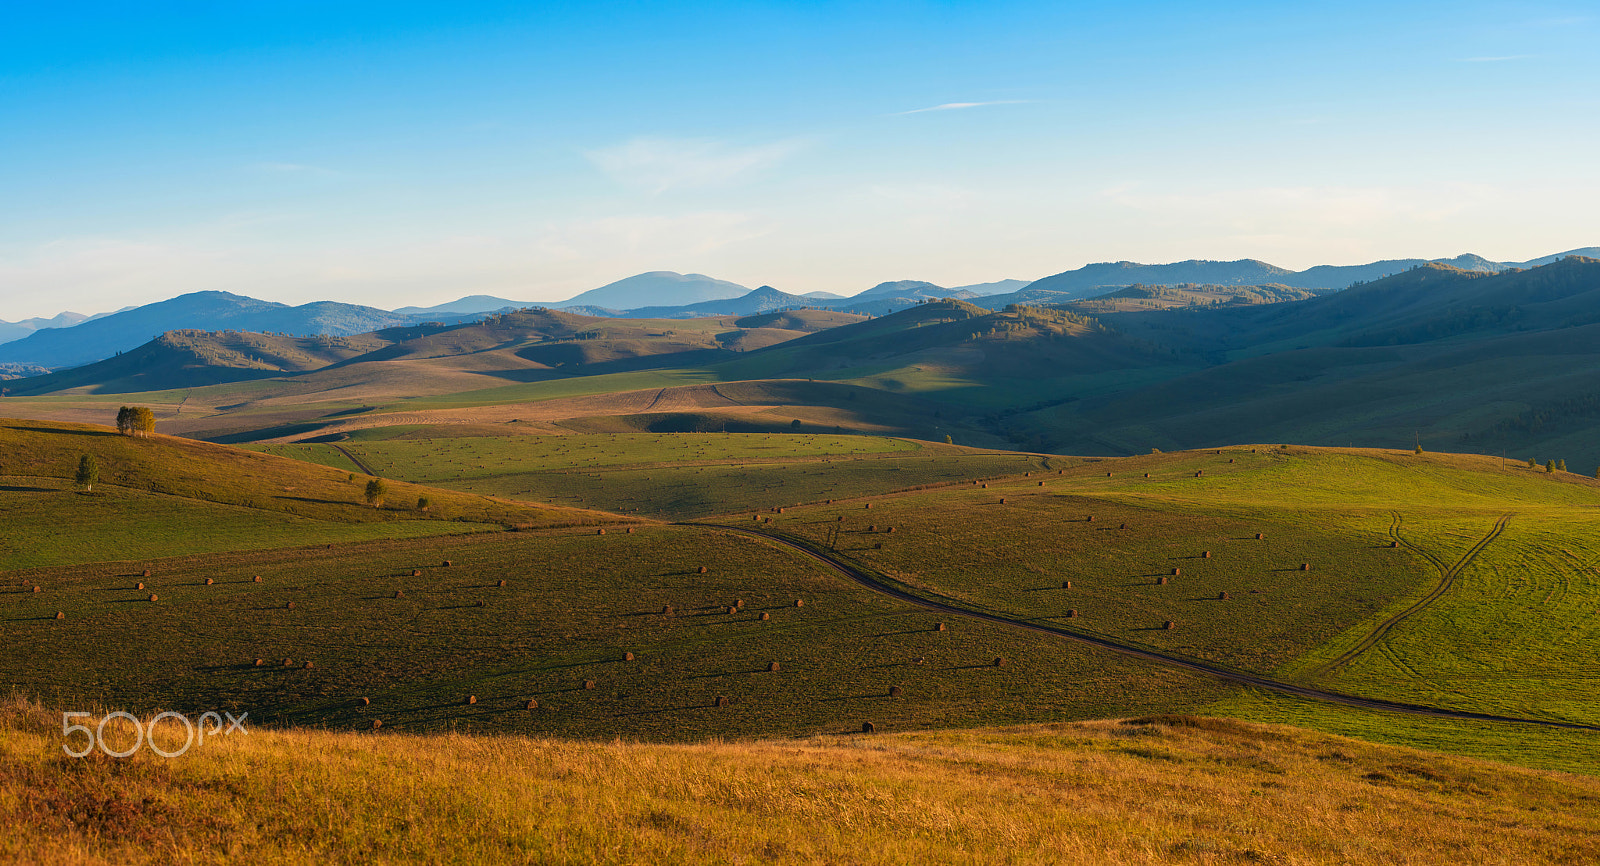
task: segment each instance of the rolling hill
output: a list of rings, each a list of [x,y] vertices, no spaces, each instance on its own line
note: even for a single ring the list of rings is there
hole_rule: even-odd
[[[669,271],[657,271],[632,276],[580,294],[552,306],[559,308],[583,306],[597,308],[627,310],[653,306],[680,306],[707,301],[738,297],[750,291],[744,286],[698,274],[681,274]]]

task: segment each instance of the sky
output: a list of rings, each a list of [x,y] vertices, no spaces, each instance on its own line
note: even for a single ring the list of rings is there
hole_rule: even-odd
[[[392,309],[483,293],[523,301],[556,301],[645,270],[701,273],[751,286],[853,294],[885,280],[922,279],[946,286],[1046,276],[1094,262],[1256,258],[1289,268],[1471,253],[1509,262],[1600,243],[1600,2],[1137,3],[1133,2],[476,3],[340,2],[40,3],[0,0],[0,319],[107,311],[213,288],[291,304],[328,299]]]

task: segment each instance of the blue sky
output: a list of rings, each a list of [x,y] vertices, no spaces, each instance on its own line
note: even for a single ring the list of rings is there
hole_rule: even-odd
[[[646,269],[700,272],[754,286],[853,293],[886,279],[925,279],[946,285],[1047,275],[1095,261],[1259,258],[1289,267],[1471,252],[1509,261],[1599,243],[1600,9],[1595,3],[564,3],[258,3],[34,4],[0,1],[0,320],[113,309],[207,288],[294,303],[326,298],[393,308],[485,292],[524,301],[557,300]]]

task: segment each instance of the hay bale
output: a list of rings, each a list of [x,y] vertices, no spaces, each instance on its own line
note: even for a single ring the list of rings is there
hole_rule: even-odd
[[[393,597],[397,599],[404,596],[403,590],[395,590]]]
[[[1175,622],[1171,621],[1166,621],[1164,625],[1164,629],[1171,630],[1175,628]]]
[[[1391,541],[1389,545],[1390,549],[1399,548],[1399,541]]]
[[[717,696],[715,699],[714,706],[719,707],[725,707],[729,705],[729,698],[726,696]]]
[[[486,606],[486,602],[482,600],[477,600],[474,604],[475,607],[481,608]]]
[[[362,706],[370,706],[371,702],[369,697],[362,697],[358,700],[360,700]]]
[[[159,600],[159,596],[156,594],[151,594],[147,599],[151,602],[156,602]]]
[[[1235,463],[1235,460],[1232,458],[1229,459],[1231,460],[1227,461],[1231,464]]]
[[[381,728],[382,724],[381,720],[377,719],[372,719],[370,728],[374,730]]]
[[[285,609],[294,609],[297,603],[290,601],[285,604]]]
[[[892,698],[899,697],[902,695],[902,688],[899,686],[891,686],[888,691],[888,696]]]
[[[876,525],[869,525],[867,532],[874,533],[878,530]]]
[[[1255,540],[1264,540],[1264,533],[1259,532],[1255,534]]]
[[[1079,614],[1077,609],[1069,609],[1066,614],[1066,618],[1077,618]]]
[[[152,571],[149,569],[145,569],[142,574],[142,576],[147,578],[152,576]]]
[[[708,573],[708,569],[706,566],[702,565],[697,568],[697,574],[704,574]]]
[[[943,632],[947,631],[947,625],[943,622],[938,622],[934,630],[938,632]]]
[[[1042,487],[1044,486],[1044,482],[1040,480],[1037,484],[1037,486]]]
[[[768,621],[770,618],[770,613],[766,612],[761,612],[759,619],[762,621]]]
[[[442,563],[442,567],[452,567],[452,560],[444,560]]]
[[[1207,558],[1207,559],[1211,558],[1211,552],[1208,550],[1203,551],[1202,558]]]
[[[260,575],[256,575],[252,578],[254,583],[259,583],[263,581]]]
[[[1150,473],[1145,473],[1144,472],[1143,477],[1147,479],[1150,477]]]
[[[1072,589],[1072,583],[1069,579],[1065,581],[1062,581],[1061,588],[1064,589]]]
[[[303,667],[305,669],[311,669],[315,666],[312,661],[308,660],[308,661],[304,662]]]
[[[419,577],[423,574],[420,569],[413,569],[411,575],[411,576],[415,577]]]
[[[603,528],[601,528],[597,530],[597,535],[602,535],[602,536],[606,534],[606,530]]]
[[[288,658],[284,658],[282,664],[285,667],[289,667],[293,665],[292,659]]]
[[[1005,497],[1001,497],[998,503],[1002,505],[1006,504],[1006,499]]]
[[[1203,470],[1197,470],[1195,473],[1194,477],[1202,477],[1203,473]]]
[[[918,656],[913,659],[913,664],[921,665],[925,663],[925,657]]]
[[[42,587],[38,585],[33,585],[30,591],[33,593],[38,593],[42,592]]]
[[[583,680],[583,690],[593,690],[597,687],[595,681],[591,680]]]
[[[1165,576],[1160,576],[1157,581],[1157,585],[1167,585],[1169,581],[1169,578]]]
[[[738,611],[738,607],[729,605],[726,609],[726,613],[730,615],[736,614]]]
[[[896,531],[894,526],[889,526],[886,528],[886,532],[891,534]]]
[[[996,657],[993,661],[993,666],[998,667],[1003,667],[1005,664],[1005,659],[1002,657]]]
[[[465,700],[465,705],[474,705],[477,703],[478,699],[476,695],[469,695]]]
[[[507,584],[507,581],[504,579],[498,579],[496,586],[504,588]]]
[[[870,510],[872,507],[872,503],[868,502],[869,503],[865,503],[865,509]]]
[[[57,611],[54,618],[57,620],[65,620],[65,613],[61,611]]]
[[[264,658],[255,658],[253,665],[257,667],[264,666],[265,662]]]
[[[1125,530],[1127,529],[1127,525],[1126,523],[1122,523],[1118,526],[1120,530]]]
[[[674,609],[672,605],[666,603],[663,607],[661,613],[664,615],[671,615],[674,613]]]
[[[779,507],[776,509],[777,513],[781,514],[785,512],[785,511],[784,507]]]
[[[780,669],[780,663],[776,661],[773,661],[769,663],[767,670],[769,672],[778,672]]]
[[[525,709],[530,710],[535,710],[539,708],[539,702],[535,699],[531,699],[526,702]]]
[[[146,590],[146,585],[142,582],[136,583],[136,590]]]
[[[627,534],[633,534],[635,530],[634,531],[634,527],[629,527],[625,530]]]
[[[793,605],[797,608],[804,606],[804,599],[796,599]]]
[[[875,733],[875,724],[869,721],[867,722],[863,722],[861,729],[863,733]]]
[[[635,654],[632,652],[625,652],[623,658],[624,662],[630,662],[635,661]]]
[[[1178,567],[1174,567],[1172,570],[1172,576],[1180,576],[1182,570]]]
[[[209,586],[214,585],[215,582],[213,578],[207,578],[205,581],[205,585]]]
[[[1310,571],[1312,566],[1308,563],[1302,563],[1300,567],[1300,571]]]

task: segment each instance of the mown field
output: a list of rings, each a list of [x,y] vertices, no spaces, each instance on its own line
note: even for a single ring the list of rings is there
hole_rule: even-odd
[[[509,499],[583,507],[667,519],[682,519],[834,499],[849,499],[925,485],[941,485],[1082,462],[1069,458],[980,450],[912,440],[846,435],[711,433],[654,434],[625,433],[578,436],[479,436],[420,439],[407,437],[383,440],[361,439],[331,444],[278,444],[249,446],[264,453],[313,461],[352,471],[366,470],[405,481]]]
[[[82,862],[453,862],[1100,863],[1585,863],[1600,857],[1600,782],[1275,726],[1181,716],[1031,726],[665,746],[488,736],[257,730],[208,740],[182,758],[74,761],[60,757],[58,719],[37,705],[14,701],[0,711],[0,857]]]

